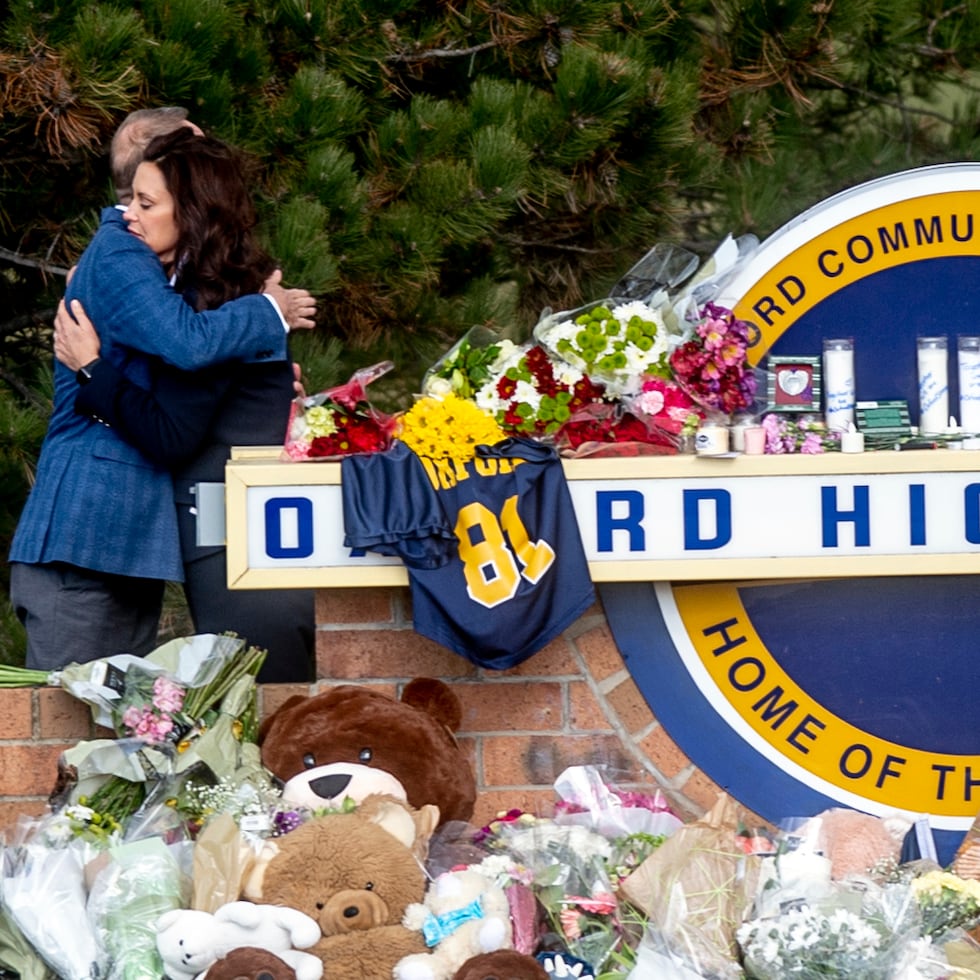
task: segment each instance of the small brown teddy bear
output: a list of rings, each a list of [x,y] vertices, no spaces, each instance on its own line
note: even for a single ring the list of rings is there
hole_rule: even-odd
[[[549,975],[537,960],[532,956],[515,951],[506,949],[477,955],[464,962],[453,976],[451,980],[550,980]]]
[[[258,947],[239,947],[214,963],[203,976],[208,980],[295,980],[296,974],[292,968],[272,952]]]
[[[423,935],[402,925],[402,918],[408,905],[422,901],[426,888],[426,875],[418,855],[438,821],[438,810],[430,805],[417,810],[392,797],[370,796],[354,812],[341,812],[313,818],[288,834],[268,841],[243,889],[249,900],[288,907],[304,912],[319,923],[323,937],[305,952],[319,956],[324,965],[323,980],[375,980],[391,976],[394,965],[404,956],[426,951]]]
[[[382,793],[405,799],[415,809],[431,803],[439,808],[441,823],[470,820],[476,797],[475,780],[470,763],[454,737],[463,717],[460,702],[449,686],[435,678],[415,678],[405,688],[399,701],[371,687],[341,684],[311,697],[298,695],[288,699],[262,723],[259,740],[263,765],[284,784],[283,799],[312,809],[340,806],[346,797],[358,803],[368,795]]]

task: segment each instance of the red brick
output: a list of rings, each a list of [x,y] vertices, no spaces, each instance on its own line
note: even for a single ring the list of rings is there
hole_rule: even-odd
[[[552,785],[565,768],[575,765],[590,765],[603,766],[616,775],[616,782],[635,779],[642,774],[636,762],[625,750],[619,738],[614,735],[592,735],[556,737],[541,735],[484,736],[482,751],[482,772],[478,776],[480,784],[487,788],[495,786]]]
[[[576,640],[576,646],[583,657],[590,673],[596,680],[601,681],[626,669],[623,659],[607,625],[603,624],[579,636]]]
[[[258,699],[258,709],[260,718],[266,718],[275,712],[289,698],[295,696],[309,696],[312,692],[312,686],[304,684],[264,684],[259,686],[257,691]]]
[[[41,744],[26,745],[8,744],[3,746],[0,755],[0,797],[19,796],[47,796],[54,787],[57,777],[57,759],[71,745],[53,744]]]
[[[52,738],[82,740],[92,738],[93,727],[92,710],[90,706],[63,690],[52,688],[45,688],[38,691],[39,736],[43,739]]]
[[[21,817],[39,817],[51,812],[47,802],[47,794],[42,798],[16,798],[0,801],[0,833],[4,834],[8,843],[14,843],[16,839],[16,830]]]
[[[356,630],[322,631],[318,634],[317,653],[317,677],[325,679],[411,678],[416,676],[457,677],[475,676],[477,670],[462,657],[409,629],[392,629],[388,630]]]
[[[462,729],[470,733],[484,731],[536,731],[559,730],[563,727],[562,688],[560,684],[540,682],[507,682],[501,681],[485,683],[459,683],[453,687],[463,704],[463,718]]]
[[[635,734],[648,727],[654,719],[649,707],[633,680],[630,678],[623,681],[606,694],[606,700],[608,705],[629,732]]]
[[[638,746],[657,771],[661,773],[667,780],[673,781],[691,764],[686,755],[680,750],[669,736],[662,725],[658,725],[639,742]]]
[[[693,804],[705,811],[710,810],[718,800],[719,795],[723,792],[721,788],[703,772],[696,769],[680,788],[680,792]]]
[[[575,654],[566,637],[562,635],[555,639],[522,663],[505,671],[485,671],[486,677],[505,676],[550,676],[580,674],[580,668]]]
[[[4,688],[1,692],[3,708],[0,712],[0,740],[15,739],[30,739],[33,734],[32,720],[33,688]]]
[[[590,686],[583,681],[573,681],[568,684],[569,706],[569,723],[571,728],[576,731],[597,731],[608,732],[612,729],[603,704],[595,694]]]
[[[318,624],[379,624],[395,622],[394,598],[396,590],[373,588],[336,588],[330,589],[318,590],[316,594],[315,619]]]

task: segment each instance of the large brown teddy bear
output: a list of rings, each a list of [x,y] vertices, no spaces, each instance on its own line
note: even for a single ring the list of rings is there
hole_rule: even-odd
[[[299,695],[289,699],[263,722],[259,739],[262,761],[268,770],[284,783],[283,799],[315,810],[321,807],[339,808],[346,797],[358,803],[369,794],[384,793],[403,799],[416,809],[432,803],[439,808],[441,823],[470,820],[476,797],[475,780],[469,761],[454,737],[462,718],[461,703],[449,686],[437,679],[415,678],[405,688],[399,700],[370,687],[342,684],[311,697]]]
[[[288,834],[269,840],[243,887],[248,900],[301,910],[319,923],[323,938],[304,951],[319,956],[324,965],[323,980],[380,980],[391,977],[394,965],[404,956],[427,950],[422,935],[401,925],[406,907],[423,899],[428,880],[419,857],[438,820],[438,810],[431,805],[417,810],[392,797],[370,796],[353,812],[341,812],[312,818]]]

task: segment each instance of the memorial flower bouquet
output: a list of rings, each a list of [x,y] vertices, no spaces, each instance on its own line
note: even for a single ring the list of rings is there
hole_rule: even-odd
[[[421,386],[422,394],[439,397],[452,393],[462,398],[472,400],[478,390],[500,372],[503,365],[513,354],[517,346],[513,341],[499,337],[491,330],[478,326],[472,328],[434,365],[426,372]]]
[[[749,324],[735,317],[731,310],[708,302],[696,313],[693,336],[670,354],[669,364],[673,377],[695,403],[707,410],[728,415],[751,406],[756,392],[756,377],[747,360]]]
[[[938,938],[951,931],[959,928],[970,929],[980,922],[980,881],[962,878],[950,872],[939,870],[933,870],[911,879],[910,886],[917,901],[921,917],[921,931],[923,935]]]
[[[65,669],[64,687],[91,707],[94,723],[112,729],[117,738],[82,741],[64,752],[59,763],[59,789],[54,802],[62,806],[83,804],[124,824],[158,788],[170,793],[186,774],[203,764],[215,779],[242,765],[246,745],[253,745],[257,736],[255,677],[267,653],[232,634],[204,634],[171,641],[142,658],[120,655]]]
[[[874,980],[892,980],[917,954],[916,946],[919,941],[914,903],[909,901],[908,889],[900,885],[875,886],[867,882],[853,888],[842,884],[826,902],[791,906],[774,917],[750,919],[739,926],[736,935],[746,975],[751,980],[783,980],[788,977],[812,980],[827,978]]]
[[[535,328],[534,335],[536,341],[595,380],[604,384],[610,394],[620,394],[638,389],[645,375],[669,375],[668,356],[673,345],[679,338],[670,335],[661,313],[641,301],[617,302],[609,300],[589,305],[577,311],[553,314],[547,311]]]
[[[466,462],[472,459],[477,445],[492,445],[504,439],[504,433],[493,417],[474,403],[450,392],[441,397],[423,396],[398,420],[397,438],[420,456],[435,459],[451,459]]]
[[[680,444],[679,436],[666,428],[662,428],[652,417],[630,411],[623,403],[595,402],[584,406],[556,431],[555,445],[561,455],[567,458],[602,457],[617,457],[672,454],[677,452]]]
[[[598,974],[611,955],[624,944],[639,940],[639,929],[634,933],[621,910],[607,864],[614,854],[611,842],[601,834],[577,824],[560,824],[556,820],[519,815],[515,818],[498,821],[483,842],[494,853],[478,866],[479,870],[506,886],[515,883],[526,886],[533,893],[543,916],[540,944],[546,949],[567,952],[591,966],[593,974]]]
[[[585,405],[602,399],[605,389],[579,369],[551,357],[546,349],[538,343],[515,347],[509,355],[495,364],[495,372],[474,394],[475,403],[494,418],[506,434],[515,434],[539,437],[552,435]]]
[[[107,965],[107,953],[85,914],[87,895],[84,870],[96,858],[107,853],[110,846],[119,843],[118,830],[104,836],[91,834],[74,826],[75,820],[88,821],[79,814],[74,817],[50,815],[37,819],[21,817],[12,840],[5,846],[2,856],[2,889],[4,910],[46,965],[63,980],[84,980],[103,975]]]
[[[281,460],[336,460],[350,454],[379,452],[389,447],[393,434],[395,418],[374,409],[368,401],[366,391],[368,385],[392,369],[394,362],[386,361],[357,371],[347,383],[304,398],[298,398],[293,401]]]

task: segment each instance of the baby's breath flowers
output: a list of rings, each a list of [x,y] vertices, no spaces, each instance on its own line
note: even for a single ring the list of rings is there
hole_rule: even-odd
[[[743,954],[746,975],[754,980],[784,980],[789,977],[811,980],[823,978],[886,980],[893,974],[895,941],[881,925],[843,908],[825,910],[805,906],[786,910],[776,918],[749,920],[738,928],[737,938]]]
[[[442,398],[423,396],[400,418],[398,438],[419,456],[435,459],[451,459],[466,462],[472,459],[477,445],[492,445],[504,439],[504,433],[492,417],[474,404],[449,392]]]

